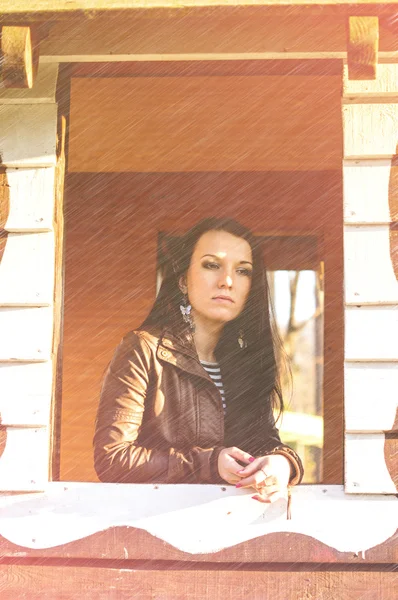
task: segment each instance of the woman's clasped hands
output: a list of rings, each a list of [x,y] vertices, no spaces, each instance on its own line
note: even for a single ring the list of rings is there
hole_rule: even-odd
[[[290,467],[290,462],[285,456],[277,454],[262,456],[256,458],[236,447],[222,449],[218,458],[218,469],[221,477],[228,483],[233,484],[238,488],[254,488],[256,493],[252,498],[265,503],[272,503],[281,497],[286,496],[291,472]],[[246,464],[243,468],[241,463]]]

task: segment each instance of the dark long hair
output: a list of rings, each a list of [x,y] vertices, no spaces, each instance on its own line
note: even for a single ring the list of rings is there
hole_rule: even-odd
[[[251,289],[244,308],[238,316],[224,326],[215,353],[220,363],[228,366],[243,394],[255,395],[257,403],[267,400],[280,415],[284,406],[280,387],[276,356],[276,351],[280,350],[280,341],[270,311],[269,293],[261,243],[261,238],[255,237],[250,230],[233,219],[210,217],[202,220],[181,237],[172,239],[165,251],[164,277],[158,294],[150,313],[141,326],[142,330],[149,326],[166,327],[175,332],[180,331],[183,324],[180,309],[182,294],[179,285],[180,278],[187,273],[196,244],[202,235],[209,231],[224,231],[247,241],[251,248],[253,260],[253,271]],[[246,348],[242,349],[238,343],[239,334],[243,331]]]

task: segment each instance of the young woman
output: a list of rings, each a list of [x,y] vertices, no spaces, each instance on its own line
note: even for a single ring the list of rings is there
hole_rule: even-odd
[[[170,250],[163,283],[149,316],[138,329],[127,334],[118,347],[105,376],[97,417],[94,445],[96,471],[101,481],[116,482],[210,483],[229,483],[241,488],[254,487],[257,493],[254,498],[266,502],[274,501],[292,485],[300,482],[303,474],[302,464],[296,453],[281,442],[275,423],[274,411],[283,411],[283,402],[279,387],[268,301],[268,293],[261,246],[249,230],[232,220],[209,218],[197,224]]]

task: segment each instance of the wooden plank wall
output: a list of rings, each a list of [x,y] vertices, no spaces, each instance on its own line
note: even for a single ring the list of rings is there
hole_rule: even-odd
[[[398,277],[396,228],[398,212],[395,157],[397,153],[398,132],[398,65],[380,64],[376,81],[349,81],[345,70],[343,98],[344,146],[344,212],[345,300],[345,347],[346,491],[357,493],[396,493],[398,482],[398,455],[397,450],[398,428]]]
[[[0,425],[3,441],[0,462],[0,490],[42,490],[49,479],[50,419],[53,372],[52,361],[53,355],[52,348],[54,307],[54,263],[55,253],[53,220],[55,171],[57,163],[57,105],[55,101],[55,92],[58,70],[57,65],[44,65],[39,68],[37,86],[31,90],[19,90],[1,89],[0,94],[0,120],[2,131],[7,133],[0,139],[2,202],[2,226],[4,245],[0,266]]]
[[[274,75],[262,76],[215,76],[195,75],[195,64],[181,69],[183,76],[150,76],[151,69],[148,65],[148,76],[111,78],[101,77],[71,79],[71,126],[68,171],[73,172],[169,172],[304,171],[341,170],[341,116],[338,101],[341,76],[307,75],[296,74],[290,77]]]
[[[4,600],[13,600],[21,597],[21,580],[30,588],[29,596],[30,600],[39,600],[46,598],[73,600],[78,596],[92,599],[121,600],[133,599],[150,600],[157,598],[164,600],[223,600],[227,597],[236,600],[243,600],[249,597],[253,600],[262,600],[269,598],[276,600],[333,600],[337,591],[339,600],[394,600],[393,590],[397,583],[398,577],[394,572],[347,572],[336,570],[335,572],[313,571],[309,569],[298,572],[283,572],[243,570],[180,570],[169,568],[167,570],[147,569],[141,571],[134,568],[119,569],[110,567],[76,566],[29,566],[13,565],[2,569],[7,569],[4,580],[7,591]]]

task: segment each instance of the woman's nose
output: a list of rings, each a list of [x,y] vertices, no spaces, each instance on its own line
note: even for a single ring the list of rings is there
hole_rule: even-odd
[[[222,277],[221,277],[219,282],[219,286],[222,287],[232,288],[232,282],[233,284],[232,278],[230,275],[226,275]]]

